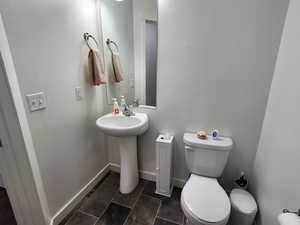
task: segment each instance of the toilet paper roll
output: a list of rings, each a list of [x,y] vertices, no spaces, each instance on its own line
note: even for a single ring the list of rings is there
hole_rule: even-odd
[[[293,213],[281,213],[280,215],[279,213],[278,220],[280,225],[300,225],[300,217],[297,215]]]

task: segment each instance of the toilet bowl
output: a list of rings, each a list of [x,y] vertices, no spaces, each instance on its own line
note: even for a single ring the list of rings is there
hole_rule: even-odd
[[[182,190],[181,199],[181,205],[182,209],[188,220],[188,224],[193,225],[226,225],[228,221],[230,214],[231,207],[229,198],[223,188],[219,184],[216,178],[210,178],[192,174]]]
[[[229,198],[224,190],[218,182],[217,179],[222,173],[227,161],[229,153],[233,145],[232,139],[227,137],[219,137],[217,140],[209,136],[204,140],[197,138],[197,135],[193,133],[185,133],[183,138],[185,145],[185,157],[187,165],[191,173],[191,175],[183,188],[181,195],[181,207],[187,219],[187,225],[226,225],[230,217],[231,205]]]

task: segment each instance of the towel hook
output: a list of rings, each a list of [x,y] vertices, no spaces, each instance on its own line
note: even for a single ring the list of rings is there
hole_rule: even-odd
[[[112,54],[113,52],[113,51],[110,44],[113,44],[118,52],[119,52],[119,48],[116,42],[113,41],[109,39],[108,40],[107,38],[106,43],[108,47]]]
[[[86,32],[86,33],[83,34],[83,37],[86,43],[89,48],[89,49],[93,49],[92,48],[89,43],[89,38],[93,38],[92,39],[95,43],[97,46],[98,48],[99,46],[99,45],[95,37],[94,37],[90,34]]]

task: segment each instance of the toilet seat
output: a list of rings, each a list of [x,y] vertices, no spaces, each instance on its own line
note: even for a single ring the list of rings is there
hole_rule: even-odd
[[[196,224],[212,224],[219,225],[226,224],[229,218],[231,207],[230,201],[226,193],[215,178],[211,178],[205,177],[198,175],[192,174],[182,190],[181,199],[181,203],[183,210],[190,221]]]

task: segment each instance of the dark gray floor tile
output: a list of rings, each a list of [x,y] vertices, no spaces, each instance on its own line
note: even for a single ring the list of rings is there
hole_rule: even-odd
[[[126,224],[124,225],[148,225],[146,224],[141,222],[136,220],[136,219],[129,218],[126,222]]]
[[[174,223],[173,223],[169,221],[164,220],[159,218],[156,218],[154,225],[178,225]]]
[[[123,225],[127,218],[130,212],[130,209],[126,207],[121,206],[114,203],[111,203],[108,208],[105,212],[104,214],[96,224],[97,225]]]
[[[83,201],[83,199],[81,202],[77,204],[69,214],[65,216],[59,224],[60,225],[65,225],[67,222],[73,215],[75,213],[79,210],[81,205]]]
[[[166,197],[156,194],[155,195],[156,187],[156,183],[152,181],[146,181],[146,182],[143,193],[144,194],[157,198],[162,199]]]
[[[130,208],[134,208],[133,207],[144,188],[145,182],[144,180],[140,180],[139,184],[138,185],[133,192],[132,192],[128,194],[122,194],[118,191],[113,198],[113,202],[123,205]]]
[[[17,225],[17,222],[16,222],[13,210],[11,206],[10,201],[6,192],[5,189],[1,189],[0,204],[0,224],[11,225]]]
[[[188,222],[186,217],[184,217],[184,223],[182,224],[187,225]]]
[[[159,208],[160,204],[160,200],[146,195],[141,195],[135,206],[131,212],[129,217],[127,220],[126,225],[151,225],[154,223],[155,217]]]
[[[131,217],[130,220],[129,218],[125,225],[130,225],[128,224],[133,225],[149,225],[140,221],[134,220],[133,221]]]
[[[102,216],[105,210],[108,206],[116,192],[117,192],[119,188],[120,187],[115,185],[108,183],[103,182],[98,186],[96,190],[87,196],[84,200],[80,208],[80,210],[87,213],[98,217]]]
[[[119,187],[120,185],[120,174],[114,172],[110,172],[110,173],[105,179],[103,182],[103,183],[113,185]]]
[[[66,225],[67,221],[70,219],[73,214],[72,212],[72,214],[68,214],[67,216],[63,218],[61,222],[60,221],[59,225]]]
[[[87,215],[83,213],[79,212],[75,212],[72,216],[67,222],[66,225],[94,225],[98,219],[97,217]]]
[[[171,198],[166,198],[162,199],[162,204],[159,210],[158,217],[171,221],[178,224],[183,224],[184,219],[184,215],[181,209],[180,199],[181,193],[181,189],[178,188],[174,188],[173,191]]]
[[[1,187],[0,188],[0,198],[5,197],[7,197],[7,194],[5,189]]]

